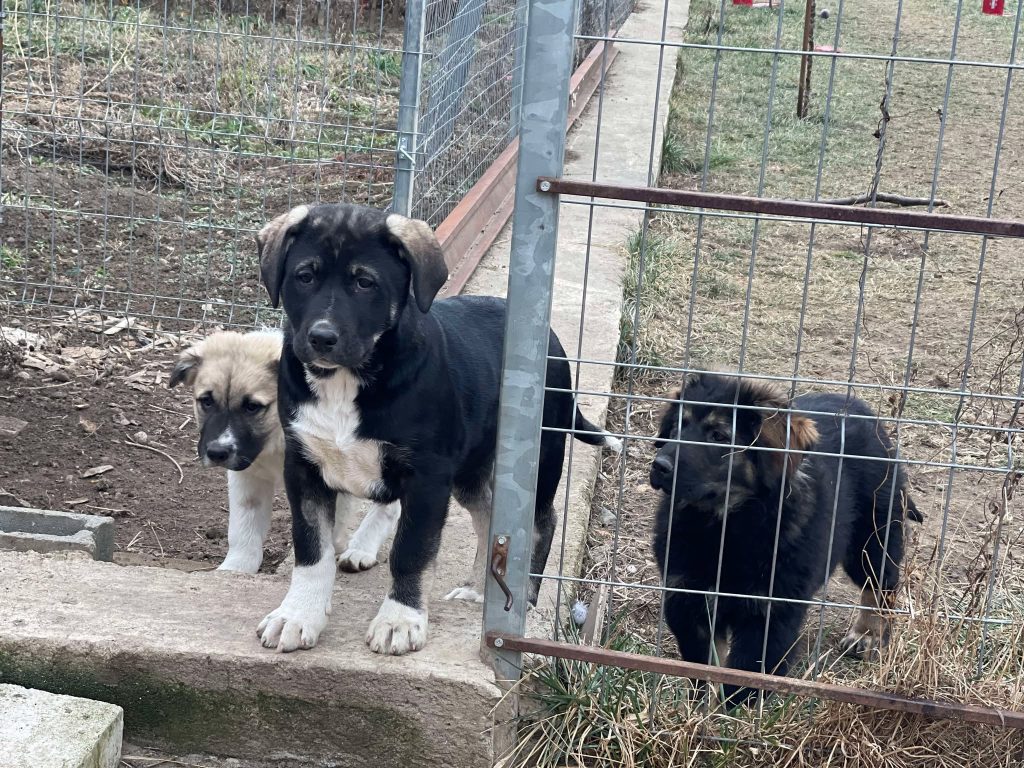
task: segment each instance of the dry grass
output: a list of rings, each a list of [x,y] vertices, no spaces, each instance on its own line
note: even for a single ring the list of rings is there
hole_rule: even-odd
[[[569,766],[676,767],[839,766],[846,768],[992,768],[1024,765],[1024,734],[1016,730],[930,718],[822,700],[776,695],[762,704],[727,713],[709,704],[685,681],[614,668],[553,659],[535,659],[520,689],[528,696],[518,744],[503,765],[541,768]],[[904,599],[909,612],[893,617],[892,641],[875,664],[845,659],[828,647],[817,656],[820,681],[926,699],[1018,710],[1024,708],[1024,634],[1019,618],[1024,608],[1024,585],[1017,576],[997,577],[991,614],[1010,623],[986,626],[972,620],[956,620],[929,609],[937,593],[950,597],[949,584],[937,591],[934,579],[922,578]],[[633,605],[619,613],[604,646],[649,655],[658,651],[649,638],[637,634],[637,614]],[[988,599],[987,580],[981,579],[953,600],[964,607]],[[810,678],[814,665],[806,657],[793,674]],[[923,575],[936,573],[932,560],[912,569]]]
[[[15,0],[7,10],[10,19],[4,92],[8,107],[4,115],[3,152],[12,156],[70,162],[109,173],[121,173],[195,193],[225,193],[241,187],[261,188],[267,172],[254,158],[338,160],[359,158],[361,164],[391,164],[400,69],[400,33],[355,33],[336,43],[312,25],[297,36],[293,28],[271,24],[259,16],[212,15],[203,19],[178,12],[81,2],[57,5],[50,0]],[[373,199],[387,197],[389,185],[382,183]]]

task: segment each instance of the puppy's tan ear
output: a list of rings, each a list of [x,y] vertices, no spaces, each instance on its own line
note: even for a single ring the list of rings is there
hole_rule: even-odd
[[[814,420],[798,414],[776,413],[762,420],[761,437],[759,441],[767,447],[783,450],[787,448],[787,416],[789,433],[788,453],[780,452],[773,455],[780,471],[785,470],[789,476],[793,475],[809,449],[817,442],[819,436]]]
[[[409,263],[412,277],[412,293],[420,312],[427,312],[440,289],[444,286],[448,278],[448,270],[441,247],[429,225],[424,221],[412,219],[396,214],[388,214],[385,224],[390,236],[398,247],[403,258]]]
[[[678,420],[678,410],[681,406],[679,402],[683,390],[675,390],[668,395],[674,402],[667,403],[661,412],[659,419],[660,426],[655,445],[658,447],[670,436],[672,431],[675,427]]]
[[[806,416],[787,412],[792,404],[785,392],[775,384],[768,382],[744,380],[741,386],[750,403],[766,410],[761,411],[762,420],[756,444],[775,449],[770,455],[779,472],[785,471],[790,477],[794,474],[806,453],[817,441],[819,436],[814,421]]]
[[[167,384],[168,388],[173,388],[182,383],[191,386],[194,382],[202,361],[202,342],[189,348],[182,352],[172,370]]]
[[[300,205],[268,222],[256,236],[260,265],[261,279],[268,292],[273,307],[278,308],[287,252],[294,239],[295,233],[308,216],[310,208],[306,205]]]

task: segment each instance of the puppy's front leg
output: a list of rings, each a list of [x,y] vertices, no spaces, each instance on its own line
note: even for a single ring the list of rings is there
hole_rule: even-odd
[[[357,572],[367,570],[377,564],[379,550],[386,539],[395,531],[400,513],[400,502],[395,502],[386,505],[373,503],[369,508],[359,526],[345,547],[343,543],[344,539],[340,517],[343,504],[347,503],[353,507],[357,502],[352,498],[339,494],[338,510],[339,516],[335,522],[335,549],[341,551],[337,558],[337,564],[342,571]],[[350,509],[346,509],[346,515],[350,513]]]
[[[332,532],[337,494],[325,484],[318,469],[289,445],[286,452],[285,483],[292,515],[292,528],[295,562],[289,589],[280,607],[266,616],[256,630],[264,646],[283,652],[314,647],[327,622],[331,607],[331,596],[336,572]]]
[[[228,553],[218,569],[251,573],[258,572],[263,556],[263,546],[270,528],[275,484],[275,478],[262,473],[255,467],[240,472],[228,471],[229,516],[228,527]]]
[[[400,655],[423,648],[426,642],[428,618],[427,602],[423,592],[423,574],[437,556],[443,526],[446,518],[451,490],[450,480],[433,479],[412,483],[401,499],[401,511],[390,557],[392,580],[391,590],[369,627],[366,642],[373,651],[381,654]]]

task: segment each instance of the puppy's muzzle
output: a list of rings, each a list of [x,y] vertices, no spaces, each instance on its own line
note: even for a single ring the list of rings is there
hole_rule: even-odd
[[[653,461],[650,473],[650,483],[653,488],[667,492],[671,492],[674,469],[674,464],[669,457],[663,454],[658,454]]]
[[[238,462],[238,455],[237,446],[233,440],[227,439],[227,440],[222,437],[208,443],[202,451],[201,456],[205,465],[210,466],[221,466],[230,469],[235,469]]]
[[[320,320],[313,324],[307,333],[307,339],[310,346],[318,355],[328,355],[333,352],[339,341],[340,337],[338,331],[332,323],[324,320]]]

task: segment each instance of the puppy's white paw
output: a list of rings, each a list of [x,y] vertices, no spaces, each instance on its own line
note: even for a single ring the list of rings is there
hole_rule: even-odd
[[[304,609],[297,609],[284,603],[280,607],[269,614],[261,621],[257,629],[257,634],[263,646],[282,652],[289,652],[301,649],[310,649],[316,646],[320,634],[326,626],[329,611]]]
[[[484,602],[484,596],[473,587],[464,585],[456,588],[449,592],[444,598],[444,600],[460,600],[478,603]]]
[[[608,448],[612,452],[616,454],[621,454],[623,449],[623,443],[619,438],[607,433],[604,435],[604,446]]]
[[[337,565],[343,571],[355,573],[367,570],[375,566],[378,562],[376,553],[353,547],[346,549],[337,556]]]
[[[262,551],[258,557],[254,557],[249,555],[235,555],[229,552],[225,559],[216,570],[221,571],[229,571],[252,574],[257,573],[261,564],[262,558]]]
[[[378,654],[393,655],[400,655],[423,648],[426,642],[428,620],[426,611],[421,611],[388,598],[383,603],[367,632],[366,641],[371,650]]]

